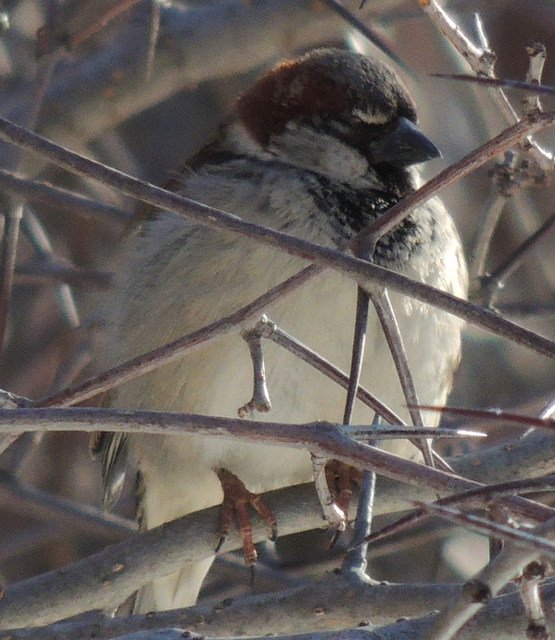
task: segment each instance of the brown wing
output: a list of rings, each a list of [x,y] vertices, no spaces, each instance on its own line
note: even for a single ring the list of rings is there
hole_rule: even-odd
[[[103,506],[106,510],[110,510],[114,507],[121,495],[127,473],[127,455],[126,434],[107,432],[92,432],[89,441],[90,454],[95,458],[100,456],[102,467],[103,499]],[[106,392],[100,398],[98,406],[107,407],[111,405],[112,393]]]

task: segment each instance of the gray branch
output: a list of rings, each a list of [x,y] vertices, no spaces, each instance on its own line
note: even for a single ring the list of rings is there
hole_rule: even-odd
[[[8,587],[0,603],[0,627],[12,628],[47,624],[93,609],[113,608],[146,582],[174,571],[177,566],[213,555],[219,538],[217,532],[218,508],[214,507],[179,519],[145,533],[141,536],[112,545],[101,552],[70,565]],[[506,444],[488,448],[450,461],[457,473],[486,482],[511,480],[555,471],[555,442],[549,434],[536,433],[528,438],[511,443],[509,456]],[[324,526],[321,510],[313,485],[308,484],[264,494],[264,499],[280,523],[280,536]],[[406,510],[414,500],[431,501],[437,496],[432,488],[411,486],[379,477],[376,514]],[[441,605],[440,601],[432,607],[429,601],[417,611],[406,609],[413,597],[399,598],[397,593],[391,600],[397,604],[391,620],[408,615],[421,615]],[[279,614],[283,620],[290,620],[297,632],[314,624],[314,616],[303,612],[307,620],[302,627],[292,621],[293,612],[286,607],[287,602],[280,599]],[[221,551],[228,551],[242,546],[239,532],[231,532]],[[266,539],[267,531],[263,522],[256,520],[253,524],[253,535],[255,542]],[[355,624],[372,611],[356,609],[358,616],[345,624]],[[298,615],[299,595],[291,597],[290,606],[295,606]],[[274,619],[272,633],[286,632]],[[267,619],[269,608],[261,608],[260,617]],[[442,585],[435,593],[441,592],[446,586]],[[353,502],[351,518],[356,507]]]

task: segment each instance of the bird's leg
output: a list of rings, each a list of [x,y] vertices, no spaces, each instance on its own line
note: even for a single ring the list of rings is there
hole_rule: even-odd
[[[338,506],[335,501],[329,486],[326,469],[328,463],[328,459],[312,454],[312,460],[313,474],[315,486],[319,500],[323,510],[324,517],[330,526],[338,532],[344,531],[346,527],[346,515]]]
[[[262,501],[260,496],[249,491],[237,476],[225,469],[219,467],[216,471],[224,493],[220,518],[220,526],[221,538],[216,551],[219,551],[229,532],[234,513],[237,520],[238,526],[243,542],[244,561],[247,566],[251,566],[256,562],[257,556],[252,537],[252,528],[246,505],[251,505],[265,521],[270,531],[270,537],[273,541],[277,536],[277,523],[271,511]]]
[[[326,465],[325,471],[327,483],[331,493],[336,497],[335,501],[338,508],[347,515],[352,493],[353,484],[360,485],[362,478],[362,472],[358,469],[337,460],[331,460]]]
[[[359,286],[357,290],[357,301],[349,382],[343,418],[343,425],[350,425],[359,386],[364,356],[368,321],[369,301],[369,294],[366,290]],[[357,480],[360,486],[362,475],[360,471],[337,460],[331,460],[326,466],[325,472],[327,483],[331,493],[336,496],[336,503],[338,507],[345,515],[345,519],[348,520],[348,509],[352,494],[352,482]],[[369,249],[357,249],[356,255],[365,259],[370,259]]]

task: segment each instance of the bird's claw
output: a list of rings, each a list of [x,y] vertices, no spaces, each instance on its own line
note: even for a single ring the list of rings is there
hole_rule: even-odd
[[[221,468],[216,470],[219,479],[224,493],[220,518],[220,526],[221,538],[216,549],[216,553],[220,550],[229,532],[234,513],[243,542],[244,563],[248,566],[252,566],[256,561],[257,555],[252,536],[252,528],[246,505],[251,505],[265,521],[270,531],[270,539],[274,540],[277,536],[277,523],[271,511],[262,501],[260,496],[249,491],[237,476],[225,469]]]

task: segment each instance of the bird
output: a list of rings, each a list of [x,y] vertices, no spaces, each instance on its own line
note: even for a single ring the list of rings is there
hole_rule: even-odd
[[[406,87],[389,65],[350,50],[325,48],[282,61],[263,74],[237,100],[213,140],[192,157],[171,183],[173,191],[252,222],[329,247],[339,248],[423,183],[418,165],[441,155],[438,149],[417,125],[416,106]],[[114,291],[107,306],[108,339],[105,365],[118,364],[200,328],[240,308],[306,266],[305,260],[230,232],[212,229],[169,212],[153,211],[123,243]],[[193,435],[112,434],[102,441],[106,502],[114,502],[122,482],[125,456],[135,460],[140,478],[138,496],[141,527],[146,529],[222,502],[221,470],[235,476],[254,494],[313,480],[311,458],[307,451]],[[108,400],[112,407],[154,409],[234,418],[252,390],[252,363],[238,327],[175,362],[118,387]],[[453,221],[440,199],[434,198],[419,207],[377,243],[372,258],[375,263],[465,299],[467,293],[467,272],[461,242]],[[272,321],[346,372],[349,368],[358,284],[330,268],[270,307]],[[452,385],[452,376],[460,360],[462,320],[431,306],[392,291],[391,297],[421,403],[442,406]],[[273,406],[267,415],[251,411],[251,417],[280,422],[341,421],[346,391],[276,344],[264,344],[266,375]],[[389,350],[376,317],[370,313],[361,383],[407,420],[405,402]],[[193,605],[213,558],[190,564],[141,588],[136,601],[136,611],[160,610]],[[396,441],[388,449],[413,460],[419,454],[410,443]],[[356,403],[353,424],[371,423],[373,412]]]

